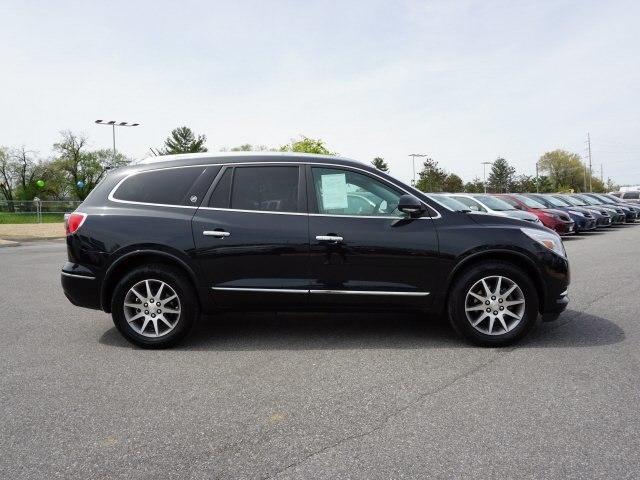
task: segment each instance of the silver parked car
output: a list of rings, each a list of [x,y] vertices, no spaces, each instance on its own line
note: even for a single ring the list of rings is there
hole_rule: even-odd
[[[527,221],[534,223],[541,223],[537,216],[531,213],[522,211],[517,209],[508,203],[500,199],[487,194],[467,194],[457,193],[455,194],[448,194],[448,196],[464,204],[470,209],[472,213],[481,213],[509,217]]]

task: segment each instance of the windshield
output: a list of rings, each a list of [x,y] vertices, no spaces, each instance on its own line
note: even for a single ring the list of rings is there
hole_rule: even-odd
[[[553,195],[552,198],[557,201],[560,202],[561,205],[565,207],[574,205],[568,201],[565,197],[562,197],[557,195]]]
[[[513,206],[497,198],[491,196],[485,195],[477,195],[473,197],[492,210],[497,211],[504,211],[517,210]]]
[[[624,201],[617,197],[611,194],[606,194],[605,197],[610,199],[611,200],[615,203],[625,203]]]
[[[542,196],[543,195],[538,195],[530,194],[532,195],[528,195],[525,197],[533,199],[548,208],[553,206],[554,205],[550,203],[547,198]]]
[[[578,198],[570,196],[563,196],[562,198],[564,199],[572,205],[577,206],[585,206],[588,204],[587,203]]]
[[[559,207],[566,207],[567,205],[560,200],[554,196],[550,195],[549,195],[545,197],[548,201],[550,203],[554,206]]]
[[[615,204],[616,202],[612,200],[605,195],[597,195],[595,196],[599,199],[604,203],[611,204]]]
[[[429,198],[436,202],[441,204],[450,209],[456,211],[469,211],[469,208],[464,204],[453,198],[442,195],[428,195]]]
[[[585,201],[588,205],[597,205],[603,203],[600,201],[598,201],[594,199],[587,196],[579,196],[573,198],[578,198]]]
[[[523,196],[524,195],[513,195],[514,199],[515,198],[526,205],[527,207],[535,209],[542,209],[546,207],[541,203],[531,198]]]

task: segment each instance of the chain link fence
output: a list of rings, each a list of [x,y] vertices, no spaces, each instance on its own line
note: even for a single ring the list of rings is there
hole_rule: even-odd
[[[81,203],[81,201],[72,200],[50,201],[45,201],[36,199],[29,201],[12,201],[0,200],[0,224],[31,223],[48,223],[63,222],[65,213],[73,212]]]

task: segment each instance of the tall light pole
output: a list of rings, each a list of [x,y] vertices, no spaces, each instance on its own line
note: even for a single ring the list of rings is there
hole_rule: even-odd
[[[485,195],[487,193],[486,174],[486,166],[489,165],[493,165],[493,162],[488,161],[486,162],[482,162],[483,168],[483,172],[484,182],[483,180],[484,186],[484,191]]]
[[[536,167],[536,193],[539,193],[539,160],[537,160],[535,165]]]
[[[417,154],[413,153],[415,154],[409,154],[408,156],[412,157],[413,171],[413,175],[412,186],[414,186],[415,188],[416,182],[416,178],[415,159],[416,157],[420,158],[421,157],[427,157],[427,155],[425,154]]]
[[[116,152],[115,129],[116,126],[121,127],[133,127],[141,125],[138,123],[119,122],[111,120],[112,121],[99,120],[95,120],[96,124],[104,125],[108,125],[112,126],[113,150],[113,158],[115,162]]]

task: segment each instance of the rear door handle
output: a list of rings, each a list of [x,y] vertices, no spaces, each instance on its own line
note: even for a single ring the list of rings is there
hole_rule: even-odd
[[[214,231],[203,231],[203,235],[206,236],[212,236],[218,238],[224,238],[230,236],[230,233],[225,231],[216,230]]]
[[[315,237],[317,241],[324,242],[334,242],[339,243],[343,241],[343,237],[335,235],[319,235]]]

